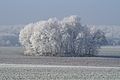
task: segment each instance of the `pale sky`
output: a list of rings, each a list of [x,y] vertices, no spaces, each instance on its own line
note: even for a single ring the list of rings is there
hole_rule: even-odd
[[[75,15],[77,15],[81,17],[81,21],[83,24],[87,24],[104,25],[120,25],[120,0],[0,0],[0,25],[10,25],[25,24],[38,21],[44,19],[48,19],[50,17],[56,17],[60,19],[61,19],[66,16]]]

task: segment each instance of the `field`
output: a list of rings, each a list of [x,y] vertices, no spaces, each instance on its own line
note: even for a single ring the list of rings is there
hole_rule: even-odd
[[[103,46],[105,47],[101,47],[99,55],[110,56],[120,57],[120,46]]]
[[[24,56],[23,53],[23,49],[18,47],[7,47],[9,48],[1,47],[0,50],[0,80],[120,80],[120,46],[114,47],[106,46],[108,47],[102,47],[97,57],[56,57],[30,56]]]
[[[39,65],[25,65],[17,64],[19,65],[11,64],[7,65],[3,64],[4,65],[0,65],[0,80],[119,80],[120,78],[120,68],[118,67],[93,67],[87,66],[89,67],[82,66],[84,67],[78,66],[55,66],[47,65],[49,66]]]

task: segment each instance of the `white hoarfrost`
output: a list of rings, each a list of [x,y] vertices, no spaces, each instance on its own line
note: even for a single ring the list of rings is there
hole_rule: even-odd
[[[45,21],[39,21],[39,22],[26,25],[24,29],[22,30],[21,30],[19,38],[20,39],[20,43],[24,46],[25,50],[24,54],[29,55],[37,55],[54,56],[78,56],[91,55],[95,55],[97,52],[98,47],[99,49],[99,45],[97,43],[96,33],[93,32],[95,31],[90,31],[95,29],[89,29],[88,27],[84,26],[82,26],[80,22],[80,18],[77,16],[69,16],[71,17],[66,17],[62,20],[61,21],[56,19],[57,18],[51,18]]]

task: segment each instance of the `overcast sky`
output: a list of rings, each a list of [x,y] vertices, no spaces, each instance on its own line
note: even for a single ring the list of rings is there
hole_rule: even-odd
[[[105,25],[120,25],[120,0],[0,0],[0,25],[12,25],[21,24],[25,24],[38,21],[44,19],[48,19],[50,17],[59,17],[57,18],[61,19],[66,16],[73,15],[77,15],[81,17],[81,22],[84,24],[88,24]]]

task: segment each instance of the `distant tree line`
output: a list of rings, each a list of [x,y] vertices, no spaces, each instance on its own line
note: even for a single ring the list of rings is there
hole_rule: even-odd
[[[94,27],[93,26],[97,29],[92,31],[97,31],[98,30],[98,33],[97,34],[100,34],[101,33],[101,36],[103,34],[105,35],[100,38],[98,43],[102,46],[108,46],[109,45],[110,46],[115,45],[113,46],[118,45],[120,45],[120,30],[119,32],[120,28],[119,26],[113,26],[109,25],[111,26],[107,26],[101,25],[102,26],[91,25],[91,27],[89,27],[89,25],[86,26],[90,28]],[[0,26],[0,46],[2,47],[6,47],[4,46],[9,47],[7,46],[12,47],[10,46],[16,47],[16,46],[20,47],[21,46],[19,40],[19,34],[21,30],[22,29],[26,26],[22,25],[15,25],[7,26],[9,25],[6,26],[2,25],[4,26]],[[101,32],[99,33],[99,30]]]
[[[15,46],[16,47],[20,46],[19,40],[18,36],[14,35],[0,35],[0,46],[5,46],[3,47],[7,46],[5,47],[11,46]]]

